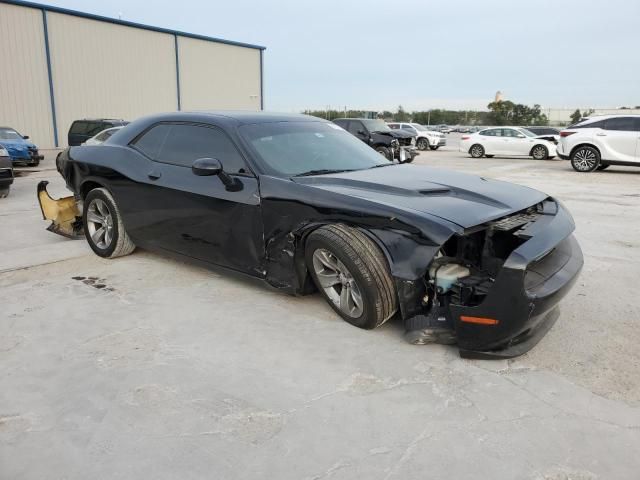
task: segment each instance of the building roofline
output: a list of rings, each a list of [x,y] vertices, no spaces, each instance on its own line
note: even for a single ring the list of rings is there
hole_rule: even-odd
[[[21,0],[0,0],[0,3],[8,4],[63,14],[124,26],[184,37],[236,46],[261,50],[266,50],[266,47],[262,46],[201,35],[184,32],[165,28],[157,27],[139,23],[116,19],[109,17],[87,13],[79,11]]]

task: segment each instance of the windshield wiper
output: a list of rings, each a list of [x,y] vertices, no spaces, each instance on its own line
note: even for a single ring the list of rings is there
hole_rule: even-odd
[[[315,169],[317,170],[312,170],[298,174],[294,175],[294,177],[299,177],[319,175],[327,174],[340,173],[345,172],[354,171],[354,169]]]
[[[390,162],[385,164],[378,164],[368,168],[371,169],[384,167],[396,165],[400,165],[392,162]]]

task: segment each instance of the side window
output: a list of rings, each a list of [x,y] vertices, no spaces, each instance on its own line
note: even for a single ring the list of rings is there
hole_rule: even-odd
[[[83,121],[74,121],[70,128],[70,132],[68,133],[75,134],[86,134],[87,129],[88,127],[88,123]]]
[[[493,130],[485,130],[480,132],[480,135],[485,136],[493,136],[495,135],[495,131]]]
[[[215,158],[221,161],[224,169],[227,173],[248,173],[243,159],[234,145],[223,131],[214,127],[180,124],[170,125],[168,134],[161,147],[156,159],[159,162],[190,168],[195,160],[202,158]]]
[[[113,131],[111,130],[106,130],[96,136],[96,139],[100,141],[105,141],[112,135]]]
[[[87,129],[86,135],[93,136],[99,133],[103,130],[107,128],[109,128],[110,125],[102,123],[103,122],[89,122]]]
[[[599,121],[586,123],[582,123],[571,126],[570,128],[574,129],[591,128],[599,128],[604,129],[606,121],[605,120],[601,120]]]
[[[414,132],[414,130],[412,126],[405,124],[403,124],[402,127],[403,130],[408,130],[406,131]]]
[[[626,131],[635,131],[634,118],[630,117],[618,117],[606,120],[605,125],[605,130]]]
[[[507,137],[514,138],[518,136],[519,132],[515,131],[517,130],[510,129],[506,128],[508,129],[502,129],[502,135],[503,137]]]
[[[156,160],[159,152],[172,126],[168,124],[158,124],[147,131],[133,143],[133,147],[151,159]]]
[[[354,135],[358,135],[359,130],[360,131],[365,131],[364,127],[362,123],[358,121],[349,121],[348,131]]]

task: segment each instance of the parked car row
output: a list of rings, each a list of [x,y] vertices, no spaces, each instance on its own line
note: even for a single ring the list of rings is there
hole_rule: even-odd
[[[579,172],[591,172],[595,170],[603,170],[612,165],[629,166],[640,166],[640,115],[604,115],[585,119],[561,131],[551,127],[493,127],[484,129],[471,135],[462,136],[459,149],[475,158],[490,157],[496,155],[529,156],[539,160],[552,159],[556,156],[565,160],[570,160],[573,168]]]

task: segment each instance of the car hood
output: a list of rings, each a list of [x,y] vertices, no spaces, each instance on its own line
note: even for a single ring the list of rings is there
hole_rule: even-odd
[[[547,198],[546,194],[530,188],[514,184],[456,172],[412,165],[394,165],[386,167],[335,174],[293,178],[295,182],[312,187],[360,198],[412,213],[423,213],[441,218],[465,228],[473,227],[527,208],[540,202]]]
[[[28,149],[30,147],[35,147],[35,145],[30,142],[29,142],[22,140],[0,140],[0,144],[4,146],[6,148],[10,148],[20,150]]]

